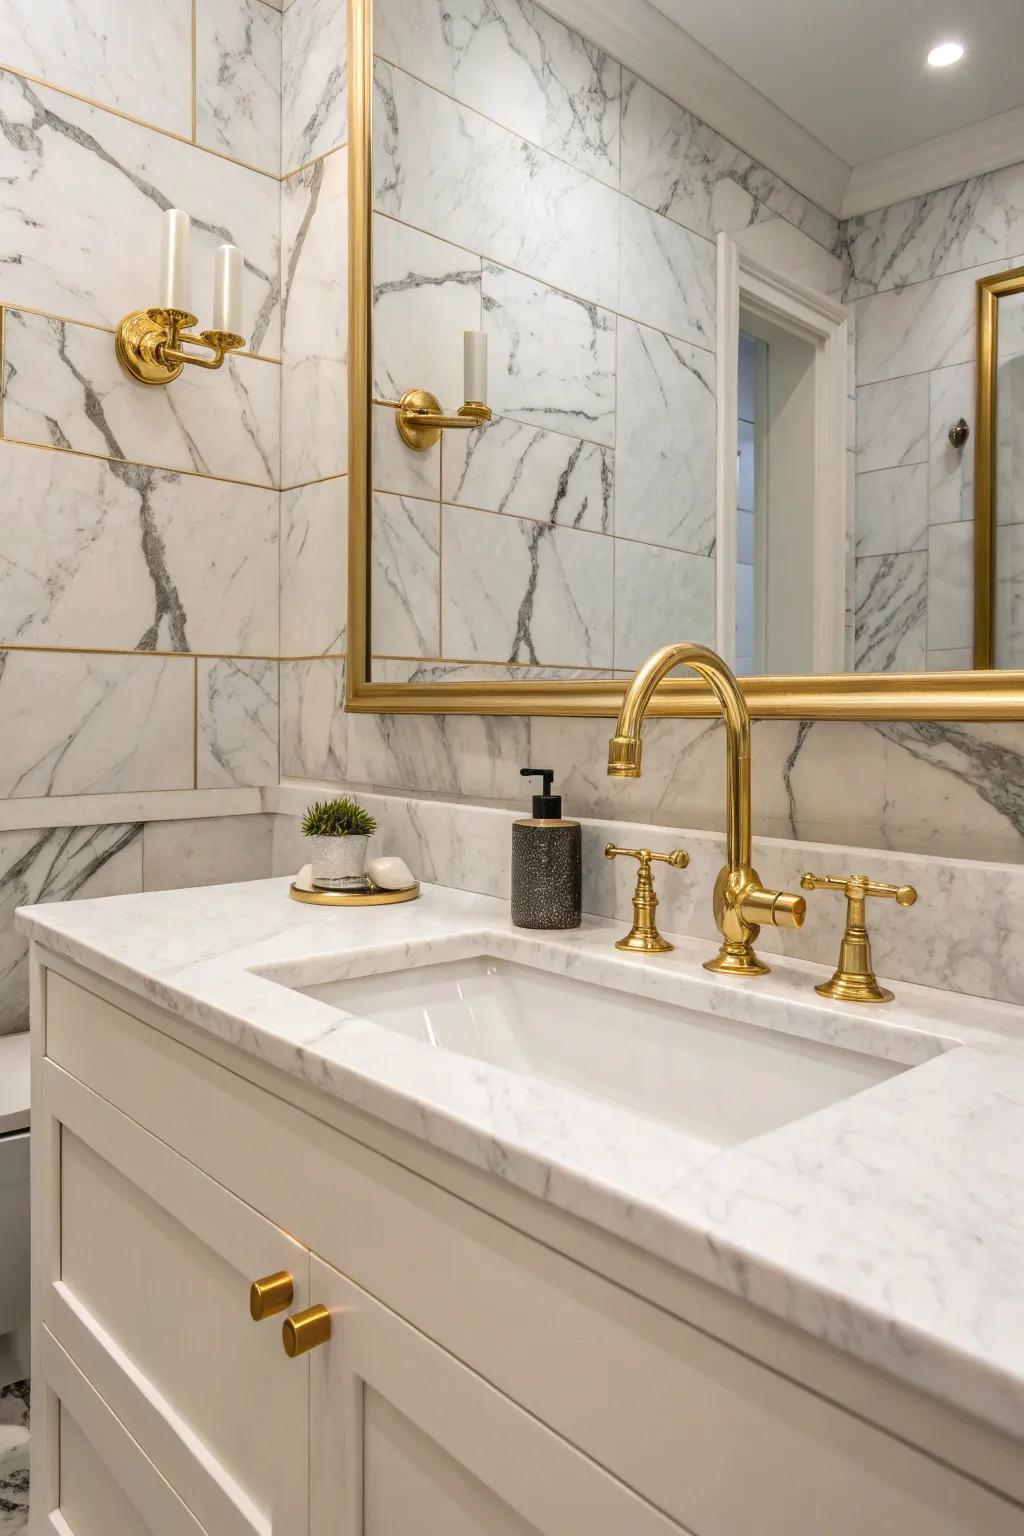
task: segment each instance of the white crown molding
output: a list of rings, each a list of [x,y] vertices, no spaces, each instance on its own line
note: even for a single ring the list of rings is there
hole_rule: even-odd
[[[834,216],[839,216],[851,170],[847,164],[646,0],[542,0],[543,7],[671,98]]]
[[[954,185],[975,176],[1024,161],[1024,107],[1019,107],[896,153],[860,165],[853,170],[842,204],[842,218],[849,218]]]

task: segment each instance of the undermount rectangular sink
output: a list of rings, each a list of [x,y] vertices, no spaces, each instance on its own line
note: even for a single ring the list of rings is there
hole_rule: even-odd
[[[746,1141],[889,1079],[907,1068],[900,1063],[724,1018],[486,955],[298,988],[303,994],[430,1046],[480,1060],[527,1077],[552,1082],[669,1125],[711,1146],[724,1147]]]

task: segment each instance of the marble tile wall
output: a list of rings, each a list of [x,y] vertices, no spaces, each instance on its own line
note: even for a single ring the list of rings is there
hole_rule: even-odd
[[[23,1026],[26,1012],[22,947],[9,925],[16,902],[142,888],[147,842],[159,850],[150,884],[264,870],[258,815],[229,822],[206,814],[210,795],[242,799],[279,779],[277,659],[280,653],[282,294],[280,254],[284,106],[291,140],[316,104],[300,102],[294,68],[282,85],[282,40],[299,26],[305,0],[293,0],[294,21],[264,0],[93,0],[85,7],[54,0],[10,0],[0,15],[0,662],[0,1031]],[[114,357],[113,330],[124,312],[154,300],[162,209],[187,208],[193,219],[193,284],[201,320],[208,305],[215,245],[231,239],[243,248],[247,347],[216,374],[190,368],[168,389],[145,389],[126,378]],[[294,492],[288,501],[289,548],[316,514]],[[314,654],[336,643],[319,612],[304,628]],[[121,822],[102,809],[132,798],[138,818]],[[195,818],[163,820],[168,795]]]
[[[455,10],[434,0],[378,0],[375,7],[374,226],[374,394],[394,401],[409,387],[427,387],[451,407],[462,401],[461,331],[481,327],[489,336],[489,400],[497,420],[483,432],[447,434],[437,450],[421,457],[402,446],[384,408],[375,413],[374,482],[377,492],[400,498],[404,541],[396,537],[400,509],[379,495],[375,511],[372,648],[380,669],[417,664],[555,669],[557,675],[628,669],[672,632],[714,642],[716,235],[727,229],[745,246],[831,293],[839,290],[838,223],[746,155],[528,0],[464,0]]]
[[[879,903],[872,920],[872,947],[877,970],[883,977],[1024,1004],[1024,958],[1017,937],[1024,914],[1024,870],[1019,865],[997,868],[968,858],[950,863],[908,852],[878,851],[871,855],[870,867],[876,878],[896,884],[913,883],[920,896],[914,908],[897,910],[893,903]],[[682,845],[690,854],[690,866],[681,873],[662,868],[657,877],[659,923],[664,930],[706,939],[711,954],[718,940],[711,911],[711,892],[725,855],[721,834],[675,828],[662,819],[645,825],[611,807],[582,817],[584,911],[620,921],[624,932],[631,921],[635,866],[604,859],[606,843],[648,846],[663,852]],[[399,854],[422,880],[508,899],[512,820],[523,811],[395,794],[372,794],[361,797],[379,823],[371,852]],[[757,947],[767,957],[783,955],[835,966],[844,923],[846,902],[831,892],[809,896],[808,920],[799,933],[763,928]],[[759,835],[754,842],[755,865],[770,886],[796,891],[803,871],[832,872],[838,851],[803,833],[783,839]],[[299,823],[303,800],[285,788],[278,795],[280,813],[273,817],[273,873],[292,874],[309,858]]]
[[[374,578],[393,596],[384,631],[418,637],[410,651],[376,663],[381,679],[597,677],[605,630],[577,610],[566,613],[565,630],[587,661],[546,665],[522,601],[485,602],[479,589],[448,601],[469,653],[443,662],[428,647],[444,617],[444,554],[479,558],[467,537],[452,551],[443,536],[461,510],[488,527],[509,524],[536,539],[538,580],[547,554],[612,533],[643,553],[629,523],[663,486],[685,490],[657,533],[658,557],[709,558],[715,362],[701,330],[710,298],[696,254],[721,230],[825,292],[840,293],[845,267],[864,357],[851,345],[850,406],[865,422],[849,474],[859,473],[861,558],[861,580],[899,588],[897,556],[927,557],[931,525],[960,523],[970,503],[970,457],[952,459],[942,445],[947,417],[972,416],[971,354],[965,318],[950,319],[958,272],[939,262],[952,287],[883,312],[897,282],[933,281],[931,266],[884,271],[887,257],[820,211],[692,116],[529,5],[471,0],[454,10],[430,0],[377,0],[382,171],[377,190],[375,391],[393,396],[417,382],[456,402],[461,386],[458,331],[481,322],[489,332],[495,425],[418,456],[403,449],[386,408],[373,411],[373,458],[379,506],[391,509],[389,556]],[[473,859],[475,805],[523,805],[519,766],[541,759],[555,768],[570,815],[721,831],[724,817],[723,735],[711,721],[650,723],[643,779],[615,782],[604,776],[607,721],[344,714],[344,665],[333,652],[338,615],[322,582],[323,565],[309,523],[299,515],[294,532],[283,601],[310,640],[283,647],[281,775],[436,799],[431,837],[438,859],[417,864],[461,883],[445,860],[460,845]],[[1017,724],[759,722],[754,727],[756,828],[762,836],[828,845],[817,861],[879,870],[890,853],[934,854],[951,879],[964,859],[1024,863],[1024,728]],[[482,134],[500,155],[514,139],[548,195],[556,185],[581,208],[635,205],[652,250],[626,260],[687,271],[688,310],[626,313],[602,244],[579,238],[554,251],[516,227],[526,204],[489,192],[472,164],[437,153],[424,165],[423,124]],[[665,398],[707,427],[683,444],[643,404]],[[1013,259],[1015,234],[994,249],[959,225],[967,267]],[[481,840],[472,888],[489,889],[504,856],[504,829],[497,844]],[[870,643],[871,663],[913,643],[881,627]],[[513,539],[506,560],[518,583],[533,566]],[[891,328],[903,315],[922,317],[900,342]],[[852,540],[849,651],[854,647]],[[924,613],[927,590],[903,606]],[[992,954],[993,942],[973,936],[978,953]],[[923,898],[915,922],[937,908]],[[906,240],[893,232],[897,265]],[[406,141],[402,120],[420,125]]]
[[[973,436],[962,451],[949,445],[948,430],[960,417],[975,425],[975,287],[977,278],[1024,263],[1024,163],[844,222],[840,237],[845,294],[856,320],[856,447],[855,654],[858,668],[874,670],[961,670],[973,665]]]

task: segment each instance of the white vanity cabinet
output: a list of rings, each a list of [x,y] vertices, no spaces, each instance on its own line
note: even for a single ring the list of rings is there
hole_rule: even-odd
[[[33,1536],[179,1536],[670,1536],[1019,1536],[1024,1526],[1024,1482],[1018,1445],[608,1237],[388,1128],[71,963],[37,949],[33,960],[35,1302]],[[294,1359],[284,1353],[280,1315],[254,1324],[247,1308],[250,1282],[284,1269],[293,1276],[292,1313],[320,1303],[332,1314],[331,1338]]]

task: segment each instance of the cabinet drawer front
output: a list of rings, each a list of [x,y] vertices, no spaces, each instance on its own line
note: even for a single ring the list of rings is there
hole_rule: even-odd
[[[59,1451],[53,1472],[54,1498],[45,1501],[33,1481],[33,1514],[41,1529],[59,1536],[172,1536],[206,1536],[203,1528],[54,1338],[45,1328],[42,1334],[43,1369]],[[43,1502],[51,1506],[40,1515]],[[45,1390],[38,1382],[33,1391]]]
[[[315,1256],[311,1263],[311,1292],[332,1312],[333,1338],[311,1360],[311,1536],[390,1536],[407,1531],[422,1536],[624,1536],[683,1536],[680,1528],[453,1357]]]
[[[158,1140],[48,1062],[43,1073],[45,1108],[59,1125],[60,1270],[43,1297],[43,1319],[138,1441],[209,1528],[224,1536],[287,1535],[306,1506],[307,1363],[288,1360],[282,1349],[279,1317],[255,1326],[249,1314],[248,1291],[252,1279],[284,1269],[294,1275],[296,1308],[307,1304],[308,1252]]]
[[[700,1330],[636,1296],[145,1025],[51,972],[47,987],[47,1050],[93,1086],[305,1244],[675,1520],[705,1536],[790,1536],[807,1529],[830,1536],[896,1536],[1021,1536],[1021,1508]]]

